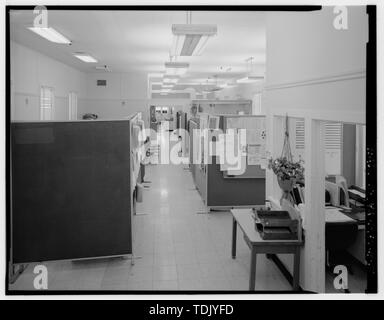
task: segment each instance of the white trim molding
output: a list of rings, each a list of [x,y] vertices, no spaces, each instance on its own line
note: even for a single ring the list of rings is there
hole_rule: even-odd
[[[336,105],[332,108],[312,110],[310,108],[303,106],[294,109],[292,108],[276,108],[272,107],[269,109],[272,116],[286,117],[287,113],[289,117],[296,118],[302,118],[309,117],[315,120],[319,120],[333,122],[337,122],[358,124],[365,125],[366,121],[366,115],[365,110],[361,111],[347,111],[349,112],[342,111],[338,111],[341,109]]]
[[[357,70],[325,76],[319,77],[315,77],[291,82],[287,82],[278,84],[266,85],[265,90],[268,91],[297,87],[315,85],[334,82],[341,81],[351,80],[365,78],[366,76],[366,70],[364,69],[362,70]]]

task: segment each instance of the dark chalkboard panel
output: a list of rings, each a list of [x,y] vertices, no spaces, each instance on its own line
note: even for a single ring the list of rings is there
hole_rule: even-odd
[[[11,123],[12,203],[11,222],[13,263],[20,263],[64,259],[73,259],[128,254],[132,253],[130,163],[130,127],[129,120],[121,121],[38,122],[32,123]]]

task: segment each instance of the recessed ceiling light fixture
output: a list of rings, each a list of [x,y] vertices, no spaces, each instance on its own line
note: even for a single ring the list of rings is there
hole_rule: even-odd
[[[60,33],[53,28],[51,27],[29,27],[27,28],[42,37],[52,42],[62,44],[71,44],[71,40],[68,39]]]
[[[90,63],[96,63],[98,62],[95,58],[88,54],[84,53],[83,53],[78,52],[74,53],[74,56],[79,59],[83,61],[83,62]]]
[[[189,63],[181,62],[167,62],[165,63],[166,73],[168,75],[181,75],[185,73],[189,67]]]
[[[175,24],[171,26],[174,37],[172,48],[172,55],[177,56],[197,56],[201,55],[207,44],[209,38],[217,34],[217,26],[209,24]]]

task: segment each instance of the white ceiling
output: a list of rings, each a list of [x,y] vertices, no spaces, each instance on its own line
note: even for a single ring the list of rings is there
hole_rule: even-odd
[[[169,60],[169,53],[172,43],[171,24],[176,23],[186,23],[186,11],[105,11],[85,10],[73,11],[61,10],[48,12],[48,25],[54,28],[74,42],[71,46],[52,43],[38,36],[25,27],[33,24],[34,16],[32,11],[17,11],[11,12],[11,39],[85,72],[101,72],[94,69],[96,64],[87,64],[73,57],[73,52],[81,51],[89,53],[98,60],[97,65],[108,65],[113,72],[135,72],[156,73],[164,71],[164,62]],[[202,82],[216,74],[221,78],[233,78],[244,74],[247,70],[246,59],[254,56],[254,70],[264,75],[266,42],[265,37],[265,17],[263,12],[228,11],[193,11],[192,16],[192,23],[217,24],[219,34],[211,39],[202,55],[197,57],[179,57],[177,61],[187,61],[191,64],[188,72],[184,77],[186,81]],[[225,71],[230,66],[231,71]]]

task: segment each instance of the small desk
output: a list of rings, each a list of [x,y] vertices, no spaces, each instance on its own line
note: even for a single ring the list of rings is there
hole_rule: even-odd
[[[300,248],[302,244],[302,241],[294,240],[263,240],[260,235],[255,229],[255,222],[252,216],[252,209],[233,209],[231,211],[233,216],[232,239],[232,258],[236,259],[236,254],[237,226],[238,224],[244,235],[244,238],[248,246],[251,250],[251,261],[249,285],[249,290],[254,290],[255,288],[256,258],[258,253],[271,254],[294,254],[293,285],[293,290],[299,290],[300,257]]]

